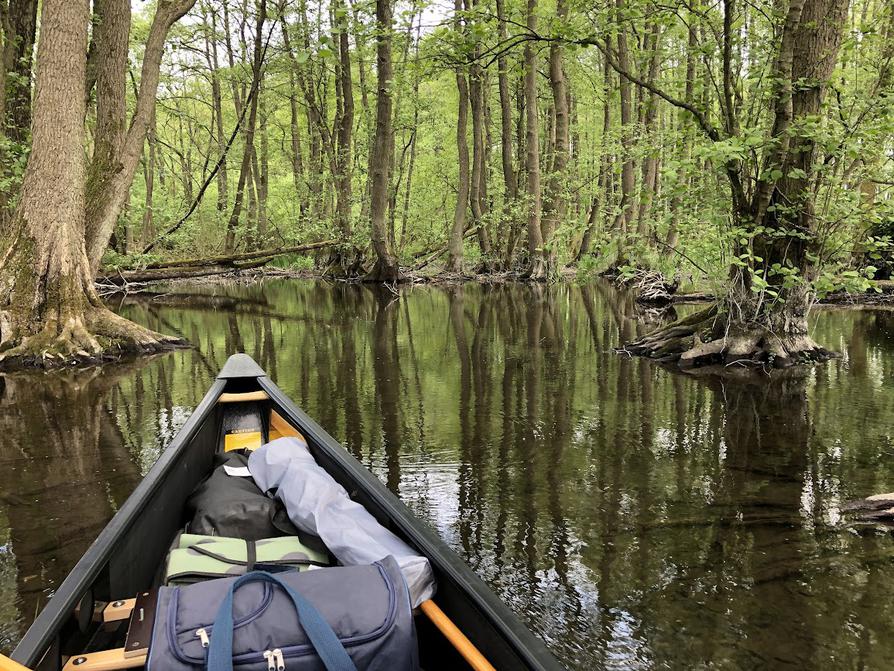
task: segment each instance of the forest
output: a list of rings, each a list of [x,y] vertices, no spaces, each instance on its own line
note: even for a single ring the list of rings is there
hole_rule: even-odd
[[[702,292],[714,298],[708,306],[626,345],[626,351],[686,367],[737,362],[783,367],[832,355],[808,335],[807,313],[819,296],[881,291],[893,268],[894,8],[883,0],[608,0],[455,0],[452,6],[415,0],[152,0],[1,0],[2,64],[0,71],[0,347],[3,365],[54,365],[127,351],[152,351],[183,344],[118,316],[104,306],[103,295],[141,281],[237,272],[276,265],[339,280],[397,283],[423,279],[478,280],[496,277],[543,283],[605,275],[617,282]]]

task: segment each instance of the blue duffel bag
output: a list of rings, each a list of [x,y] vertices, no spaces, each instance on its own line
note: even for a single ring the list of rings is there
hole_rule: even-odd
[[[326,568],[305,572],[267,573],[259,570],[239,577],[213,580],[185,586],[160,588],[147,667],[149,671],[285,671],[417,671],[419,667],[417,643],[408,590],[396,561],[390,556],[372,565]]]

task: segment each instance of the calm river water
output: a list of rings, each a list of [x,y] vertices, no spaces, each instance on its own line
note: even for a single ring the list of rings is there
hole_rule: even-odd
[[[103,371],[0,377],[0,649],[10,649],[36,613],[185,420],[230,352],[245,351],[290,395],[441,534],[571,668],[587,669],[765,668],[880,669],[894,665],[894,536],[881,532],[858,533],[840,520],[840,504],[852,498],[894,489],[894,313],[821,309],[814,318],[817,341],[844,354],[836,362],[762,384],[725,383],[671,373],[655,365],[613,353],[612,348],[644,327],[631,300],[605,286],[415,287],[397,297],[385,290],[287,280],[177,290],[183,295],[124,301],[121,312],[160,331],[183,334],[196,348]]]

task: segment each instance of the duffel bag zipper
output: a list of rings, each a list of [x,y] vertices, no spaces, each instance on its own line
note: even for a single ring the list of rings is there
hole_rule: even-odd
[[[377,562],[375,565],[379,570],[389,596],[389,603],[385,621],[375,630],[366,634],[339,639],[343,646],[348,647],[361,644],[379,637],[386,631],[392,627],[397,613],[397,596],[395,587],[390,581],[381,566]],[[309,654],[316,654],[314,647],[309,642],[305,644],[276,649],[271,652],[278,654],[278,662],[275,671],[285,671],[285,657],[300,657]],[[248,663],[257,659],[256,653],[246,653],[234,656],[233,664]],[[270,664],[268,657],[268,671],[274,671]]]
[[[166,632],[169,647],[176,658],[183,663],[194,663],[194,659],[184,653],[179,644],[176,637],[186,632],[176,630],[174,624],[176,620],[177,608],[179,597],[179,588],[176,588],[168,606],[168,626]],[[235,619],[234,624],[234,629],[244,626],[259,618],[271,603],[273,596],[273,590],[270,585],[265,583],[262,601],[258,608],[245,616]],[[210,644],[210,638],[213,625],[207,625],[194,631],[194,636],[199,638],[203,649],[207,649]]]
[[[267,650],[263,652],[263,657],[268,661],[268,671],[285,671],[285,664],[283,655],[281,649],[278,648],[273,650]]]

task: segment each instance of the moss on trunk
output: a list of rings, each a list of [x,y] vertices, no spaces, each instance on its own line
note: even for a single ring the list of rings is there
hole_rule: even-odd
[[[86,43],[89,8],[88,0],[44,0],[35,85],[32,147],[23,181],[21,197],[15,215],[0,240],[0,367],[49,367],[99,361],[130,354],[159,351],[182,344],[181,339],[163,336],[112,313],[102,303],[95,290],[88,254],[86,216],[87,204],[85,155],[84,100],[86,59],[83,50]]]
[[[185,345],[182,339],[162,335],[119,316],[104,306],[96,293],[83,250],[80,256],[82,263],[59,267],[49,255],[52,250],[34,240],[26,230],[21,230],[0,267],[2,274],[0,300],[0,369],[35,367],[46,368],[115,360],[127,355],[157,352]]]

